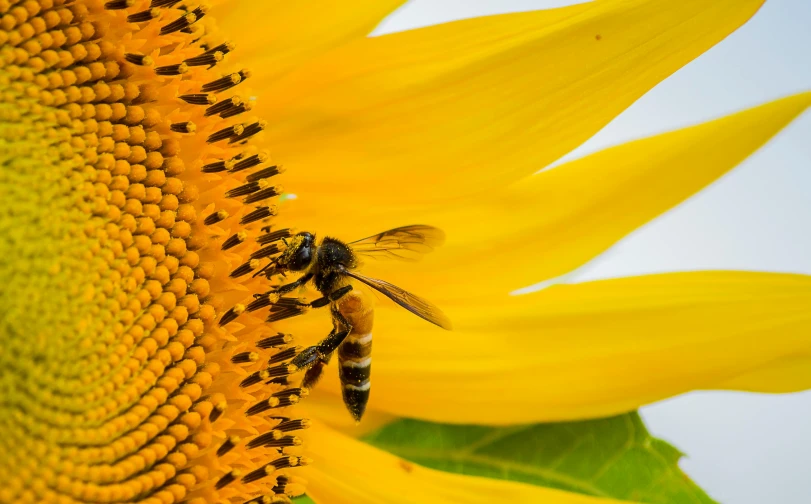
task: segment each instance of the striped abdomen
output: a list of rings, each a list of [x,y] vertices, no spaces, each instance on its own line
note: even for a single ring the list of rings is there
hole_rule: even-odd
[[[342,389],[343,400],[355,420],[359,422],[363,415],[370,395],[370,386],[373,310],[369,303],[364,302],[366,298],[360,291],[353,291],[341,299],[339,310],[352,325],[352,330],[338,349],[339,373]]]

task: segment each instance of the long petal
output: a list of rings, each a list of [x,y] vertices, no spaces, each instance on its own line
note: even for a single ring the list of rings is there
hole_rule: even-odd
[[[309,229],[327,230],[333,235],[346,238],[359,237],[397,225],[416,222],[431,224],[443,229],[448,236],[447,243],[416,265],[394,268],[388,263],[367,262],[364,271],[429,296],[435,301],[476,298],[493,293],[502,294],[573,270],[601,253],[635,229],[680,203],[734,168],[811,105],[811,91],[785,98],[699,125],[617,146],[527,178],[509,187],[494,191],[486,197],[431,206],[403,207],[393,204],[361,208],[353,198],[344,204],[326,205],[331,211],[308,215],[297,206],[307,207],[311,204],[296,199],[288,205],[291,222]]]
[[[479,477],[459,475],[428,469],[406,461],[337,432],[322,424],[317,424],[308,433],[308,451],[317,462],[307,469],[307,492],[318,504],[488,504],[496,502],[559,504],[618,504],[622,501],[603,499],[515,482]]]
[[[445,199],[455,195],[476,193],[535,172],[582,143],[652,87],[727,36],[753,15],[764,0],[606,0],[550,10],[478,18],[361,40],[331,52],[266,89],[266,100],[256,105],[263,115],[274,118],[266,136],[276,156],[289,166],[288,180],[297,193],[352,195],[372,187],[385,188],[379,200]]]
[[[343,44],[365,36],[390,13],[403,4],[406,0],[356,0],[350,5],[340,0],[315,0],[301,1],[267,0],[258,1],[242,0],[244,1],[220,2],[214,6],[214,14],[218,21],[218,26],[240,49],[240,61],[249,64],[256,81],[276,78],[306,61]]]
[[[605,416],[622,412],[693,389],[712,388],[725,381],[759,369],[776,361],[808,354],[811,343],[811,276],[744,272],[690,272],[607,280],[580,284],[555,286],[539,293],[445,307],[456,327],[452,333],[436,329],[400,309],[376,308],[374,361],[370,407],[396,415],[453,423],[511,424]],[[317,393],[338,392],[339,387],[330,371]]]
[[[719,389],[740,390],[753,392],[774,393],[780,393],[797,392],[811,388],[811,343],[807,354],[779,359],[763,367],[725,381],[713,387]]]

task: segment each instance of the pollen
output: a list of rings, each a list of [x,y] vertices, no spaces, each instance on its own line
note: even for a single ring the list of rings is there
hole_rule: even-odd
[[[307,420],[296,416],[295,405],[309,393],[287,380],[296,367],[289,363],[300,349],[291,335],[279,333],[252,310],[279,302],[258,279],[290,230],[269,230],[278,209],[273,200],[283,192],[276,179],[283,172],[259,146],[268,122],[250,114],[252,103],[236,94],[252,73],[238,64],[238,49],[216,30],[206,2],[169,0],[0,0],[0,263],[0,335],[0,439],[4,445],[0,463],[0,502],[139,502],[153,504],[225,502],[285,502],[305,489],[295,473],[312,461],[305,457]]]

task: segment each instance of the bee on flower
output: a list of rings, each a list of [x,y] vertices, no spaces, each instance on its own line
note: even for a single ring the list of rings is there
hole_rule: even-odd
[[[594,504],[632,499],[635,492],[589,484],[565,485],[517,477],[503,460],[474,471],[468,463],[504,433],[466,442],[449,460],[417,456],[429,434],[403,435],[411,456],[358,438],[404,417],[438,430],[460,425],[496,429],[626,414],[645,404],[693,389],[718,387],[773,391],[796,390],[795,381],[766,381],[807,350],[809,283],[807,276],[740,272],[688,272],[563,285],[532,295],[510,296],[518,288],[570,272],[603,252],[627,234],[722,176],[807,108],[811,93],[797,94],[703,124],[622,145],[534,174],[589,138],[651,88],[733,32],[759,10],[762,0],[601,0],[553,9],[468,19],[377,37],[366,36],[403,0],[286,2],[231,0],[0,0],[0,377],[1,503],[288,503],[304,494],[321,504],[544,502]],[[701,493],[671,462],[658,473],[692,496]],[[508,456],[539,452],[537,440],[520,438]],[[375,393],[371,394],[371,336],[375,326]],[[747,350],[730,357],[729,341]],[[375,260],[416,258],[419,264]]]

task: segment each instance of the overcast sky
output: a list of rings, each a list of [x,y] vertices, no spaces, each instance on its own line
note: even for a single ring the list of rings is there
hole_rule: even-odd
[[[693,269],[742,269],[811,273],[811,113],[806,113],[766,146],[731,173],[684,204],[632,234],[603,256],[577,273],[576,280]],[[670,441],[690,456],[681,465],[713,497],[726,504],[811,504],[811,393],[775,396],[740,393],[704,392],[685,395],[645,408],[642,412],[654,434]],[[713,49],[659,85],[569,157],[576,157],[625,141],[700,122],[796,92],[811,89],[811,0],[769,0],[754,19]],[[376,33],[395,31],[472,16],[554,7],[576,2],[540,0],[413,0],[381,25]]]

